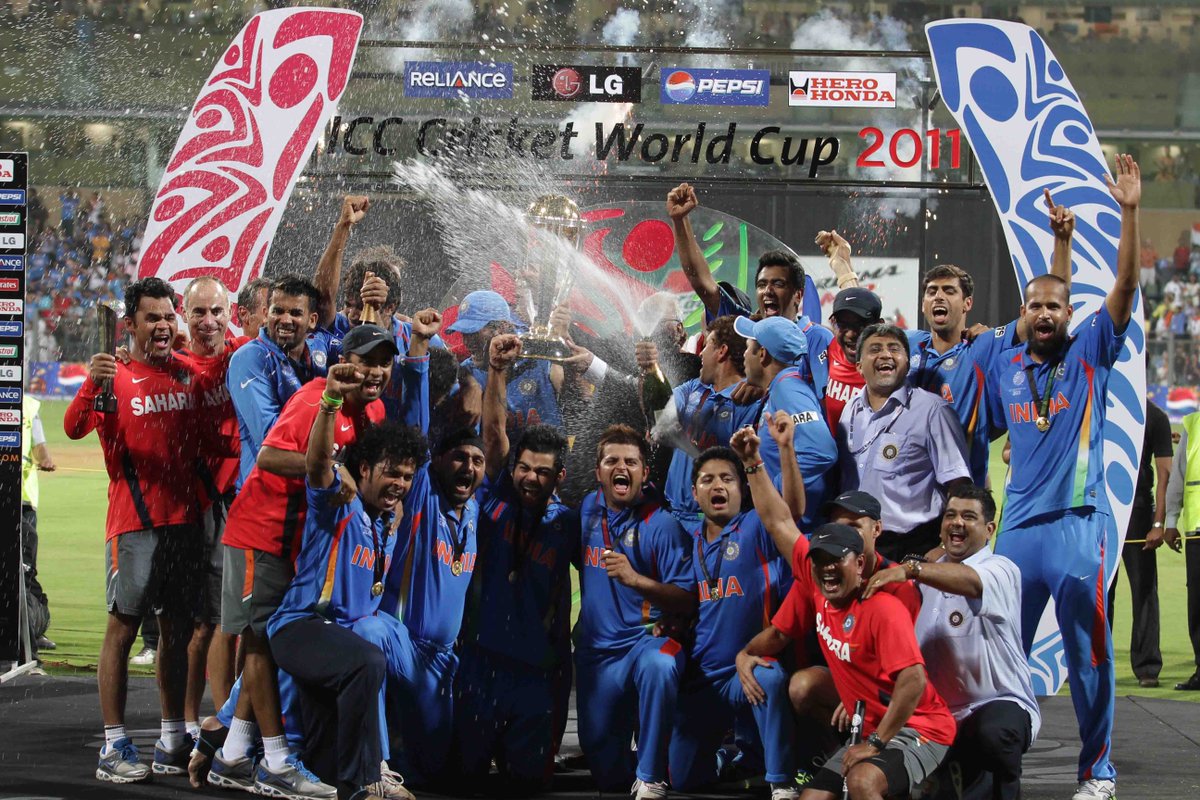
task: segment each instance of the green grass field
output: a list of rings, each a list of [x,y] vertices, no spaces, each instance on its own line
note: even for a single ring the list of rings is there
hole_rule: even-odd
[[[44,402],[41,413],[51,452],[59,468],[55,473],[42,473],[39,518],[39,576],[50,598],[52,621],[48,636],[58,644],[58,650],[43,654],[49,667],[65,670],[94,670],[105,624],[104,597],[104,529],[107,483],[98,442],[94,435],[76,443],[66,439],[62,427],[65,401]],[[1182,556],[1163,547],[1158,556],[1161,614],[1163,664],[1160,689],[1140,689],[1129,668],[1128,647],[1130,626],[1129,593],[1124,580],[1118,589],[1115,631],[1118,689],[1120,694],[1200,701],[1200,693],[1174,692],[1174,683],[1187,679],[1194,669],[1186,628],[1184,563]],[[998,447],[993,450],[992,475],[1004,475]]]

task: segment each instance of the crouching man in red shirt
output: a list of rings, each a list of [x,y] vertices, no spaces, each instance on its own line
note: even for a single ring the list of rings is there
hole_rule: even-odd
[[[820,596],[814,597],[817,635],[843,707],[835,715],[845,721],[844,709],[853,709],[857,700],[865,701],[862,742],[839,749],[816,775],[801,796],[801,800],[838,800],[846,787],[852,800],[873,800],[910,794],[944,759],[956,733],[955,719],[928,679],[909,613],[893,595],[876,594],[863,601],[863,539],[854,528],[831,522],[818,528],[809,544],[810,569]]]

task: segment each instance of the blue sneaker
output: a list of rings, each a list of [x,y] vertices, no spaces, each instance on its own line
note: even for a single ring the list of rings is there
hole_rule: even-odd
[[[154,758],[152,769],[154,774],[173,775],[186,775],[194,743],[192,739],[188,738],[176,750],[168,751],[163,747],[161,739],[156,742]]]
[[[121,784],[147,781],[151,776],[151,771],[149,766],[139,761],[139,751],[130,738],[126,737],[114,743],[107,756],[102,748],[95,775],[97,779]]]
[[[297,755],[293,754],[287,758],[285,767],[277,772],[270,769],[264,760],[258,764],[253,793],[268,797],[284,798],[288,800],[337,800],[337,788],[322,783],[318,777],[306,768]]]
[[[214,754],[210,763],[206,779],[208,784],[214,786],[225,789],[235,789],[255,793],[255,772],[256,762],[248,756],[236,761],[227,761],[224,756],[223,749],[217,749]]]

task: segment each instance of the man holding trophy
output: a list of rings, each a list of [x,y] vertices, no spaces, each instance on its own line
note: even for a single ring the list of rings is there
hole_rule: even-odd
[[[99,694],[106,735],[95,777],[117,784],[148,780],[152,768],[138,761],[138,751],[124,729],[128,655],[144,612],[152,609],[159,618],[160,638],[157,669],[162,710],[161,735],[155,746],[154,773],[185,774],[192,743],[183,723],[188,651],[204,555],[195,487],[195,468],[200,452],[193,375],[172,351],[177,329],[174,290],[160,278],[145,278],[127,286],[124,307],[100,305],[102,350],[91,358],[87,377],[64,415],[64,429],[71,439],[81,439],[94,429],[100,438],[109,479],[106,548],[108,620],[98,666]],[[113,354],[119,341],[118,320],[122,317],[123,332],[131,336],[129,364],[119,363]]]

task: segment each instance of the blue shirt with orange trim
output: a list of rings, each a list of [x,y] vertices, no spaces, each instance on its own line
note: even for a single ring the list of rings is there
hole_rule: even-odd
[[[719,537],[711,542],[706,540],[703,520],[690,530],[692,542],[692,575],[699,589],[699,614],[689,666],[694,664],[706,681],[727,679],[736,671],[735,659],[739,650],[770,623],[792,583],[792,573],[755,511],[740,513],[724,527]]]
[[[564,422],[557,395],[550,377],[551,364],[547,361],[538,359],[520,359],[510,371],[507,387],[507,429],[510,439],[515,442],[526,427],[535,424],[545,424],[562,429]],[[486,390],[488,375],[487,369],[481,369],[475,364],[474,359],[469,357],[462,362],[462,366],[469,369],[482,390]]]
[[[294,577],[278,608],[268,622],[268,635],[272,635],[289,623],[315,614],[339,625],[348,626],[358,619],[375,614],[382,597],[372,593],[373,584],[382,580],[397,540],[388,532],[393,517],[390,513],[371,519],[357,494],[348,504],[341,504],[338,496],[343,482],[335,471],[333,483],[327,488],[317,488],[305,481],[307,506],[304,535]]]
[[[986,331],[971,341],[962,340],[942,354],[932,346],[932,333],[920,330],[906,330],[910,348],[909,385],[939,395],[951,405],[962,426],[967,444],[967,458],[973,483],[982,487],[986,481],[990,456],[990,405],[986,401],[986,375],[994,360],[1004,351],[1012,347],[1010,341],[1014,323]]]
[[[574,637],[578,647],[605,650],[627,649],[647,635],[660,611],[636,591],[610,578],[603,564],[602,554],[607,549],[624,554],[636,572],[660,583],[676,586],[690,592],[696,591],[692,569],[690,541],[681,526],[667,510],[657,492],[651,487],[645,487],[641,502],[632,508],[617,510],[609,509],[600,490],[589,494],[581,505],[581,534],[578,548],[574,554],[580,574],[581,606]]]
[[[394,360],[393,374],[398,374],[408,353],[412,335],[412,323],[392,317],[390,327],[398,352]],[[341,341],[353,327],[345,313],[337,312],[328,332],[332,339],[329,349],[329,364],[336,363],[342,354]],[[405,385],[393,379],[385,388],[381,398],[386,410],[388,419],[402,419]],[[429,346],[446,349],[445,342],[436,335],[429,340]]]
[[[539,519],[522,507],[513,486],[511,472],[506,472],[482,488],[478,535],[480,555],[479,572],[472,586],[464,641],[533,667],[546,669],[555,665],[569,636],[570,614],[570,572],[571,546],[578,541],[579,514],[553,497]]]
[[[428,462],[417,470],[404,504],[405,512],[398,530],[398,545],[385,582],[383,610],[398,616],[413,637],[443,648],[452,647],[461,630],[468,588],[476,565],[479,505],[475,496],[469,499],[460,515],[439,490]]]
[[[811,386],[804,380],[797,367],[788,367],[781,371],[772,381],[763,400],[762,407],[756,427],[760,441],[760,457],[777,488],[781,488],[780,450],[768,430],[767,423],[777,410],[784,410],[791,416],[795,425],[793,439],[796,458],[801,470],[806,493],[806,512],[800,523],[801,531],[813,531],[820,520],[821,509],[828,493],[826,474],[837,461],[838,455],[836,443],[826,423],[822,406]]]
[[[989,394],[993,424],[1008,429],[1011,445],[1011,479],[1004,504],[1003,527],[1007,530],[1044,516],[1074,510],[1110,513],[1104,478],[1103,429],[1108,378],[1124,344],[1125,330],[1118,331],[1104,305],[1070,337],[1059,355],[1039,364],[1029,358],[1026,344],[1005,353],[993,366]],[[1039,399],[1048,402],[1049,429],[1043,433],[1036,428],[1038,413],[1028,381],[1031,371]]]

